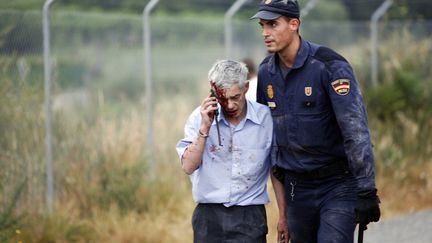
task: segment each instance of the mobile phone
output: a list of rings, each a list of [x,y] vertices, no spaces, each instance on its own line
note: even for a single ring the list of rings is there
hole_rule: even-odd
[[[214,90],[212,89],[210,89],[210,97],[216,97],[217,99],[217,97]],[[218,110],[215,110],[215,116],[218,116]],[[215,107],[218,105],[214,104],[213,106]]]
[[[219,114],[218,110],[217,108],[214,112],[214,116],[215,118],[217,131],[219,146],[222,146],[221,139],[220,131],[219,127],[219,123],[217,117]],[[210,89],[210,96],[212,97],[216,97],[217,100],[218,98],[214,90],[212,89]],[[217,107],[217,104],[212,105],[215,107]]]

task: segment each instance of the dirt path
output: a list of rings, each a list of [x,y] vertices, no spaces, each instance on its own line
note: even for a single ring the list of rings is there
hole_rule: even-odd
[[[432,211],[424,211],[408,215],[405,215],[374,223],[369,224],[368,229],[365,231],[363,243],[432,243]],[[357,237],[357,230],[354,238],[358,238]],[[354,241],[357,242],[357,239]]]

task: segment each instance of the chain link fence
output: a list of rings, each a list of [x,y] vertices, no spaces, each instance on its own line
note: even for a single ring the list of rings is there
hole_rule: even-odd
[[[153,104],[145,104],[144,69],[142,31],[142,17],[138,15],[90,12],[77,12],[54,9],[51,14],[53,77],[54,187],[57,201],[69,194],[80,195],[76,187],[90,187],[96,177],[102,184],[106,179],[103,173],[109,173],[114,163],[138,160],[137,171],[147,172],[145,137],[145,111],[151,105],[155,107],[155,127],[156,163],[171,162],[177,159],[174,151],[175,143],[182,133],[182,126],[188,114],[208,92],[207,81],[207,71],[215,60],[225,58],[224,39],[224,21],[222,17],[166,16],[159,15],[152,17],[152,55],[154,90]],[[0,151],[0,203],[3,211],[20,198],[19,203],[24,208],[40,211],[45,209],[46,180],[44,118],[42,24],[42,13],[38,11],[22,11],[0,10],[0,79],[1,87],[0,124],[2,132]],[[369,22],[311,21],[305,19],[300,31],[304,38],[334,48],[352,62],[362,83],[367,83],[370,77],[369,62],[370,54],[369,37]],[[233,52],[230,57],[239,60],[248,57],[259,63],[266,55],[258,22],[236,17],[233,22]],[[402,30],[410,32],[413,41],[431,38],[432,21],[386,21],[379,25],[380,39],[401,36]],[[405,43],[400,41],[400,48],[404,48]],[[129,117],[127,121],[121,117]]]

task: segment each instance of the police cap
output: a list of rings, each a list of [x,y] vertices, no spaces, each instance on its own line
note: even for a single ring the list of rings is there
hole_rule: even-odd
[[[262,0],[259,6],[259,10],[255,15],[250,18],[252,19],[256,19],[273,20],[281,16],[285,16],[291,18],[300,18],[300,11],[299,6],[297,0]]]

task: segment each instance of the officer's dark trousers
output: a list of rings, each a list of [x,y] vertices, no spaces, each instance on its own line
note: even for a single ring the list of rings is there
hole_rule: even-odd
[[[192,218],[192,223],[194,234],[194,243],[265,243],[268,229],[267,224],[266,213],[264,205],[242,206],[238,206],[226,207],[221,204],[198,204],[194,211]]]
[[[357,183],[352,175],[343,175],[319,180],[304,180],[290,176],[285,176],[285,189],[287,209],[288,226],[292,243],[352,243],[353,241],[355,226],[355,205],[357,197]]]

